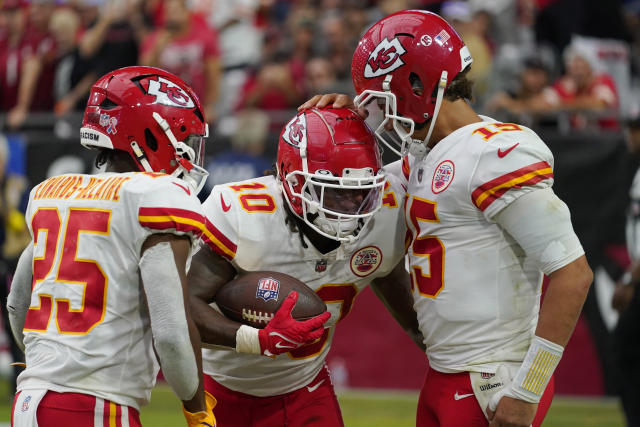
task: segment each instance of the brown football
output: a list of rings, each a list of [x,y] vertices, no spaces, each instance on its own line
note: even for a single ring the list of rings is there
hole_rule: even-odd
[[[318,315],[326,311],[326,305],[319,296],[304,283],[293,277],[283,273],[268,271],[259,271],[240,274],[233,280],[222,286],[218,291],[215,298],[216,304],[226,317],[241,323],[258,328],[263,328],[269,321],[291,291],[298,291],[298,299],[291,315],[297,320],[305,320]]]

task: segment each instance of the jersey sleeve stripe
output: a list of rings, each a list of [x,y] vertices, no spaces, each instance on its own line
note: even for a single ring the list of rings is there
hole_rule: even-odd
[[[202,235],[204,227],[204,218],[195,212],[181,209],[155,208],[139,208],[138,222],[144,227],[156,230],[165,230],[174,229],[181,232],[191,233],[198,238]]]
[[[543,161],[519,169],[492,180],[480,186],[473,191],[472,196],[473,203],[481,210],[483,211],[508,191],[513,188],[520,188],[524,186],[530,186],[547,179],[553,178],[553,171],[551,167],[548,163]]]
[[[404,156],[406,157],[403,157],[401,167],[403,175],[406,180],[409,180],[410,171],[409,162],[408,156]]]
[[[205,229],[203,230],[202,239],[213,251],[231,261],[235,257],[237,249],[237,245],[230,240],[207,219],[205,219],[206,223]]]

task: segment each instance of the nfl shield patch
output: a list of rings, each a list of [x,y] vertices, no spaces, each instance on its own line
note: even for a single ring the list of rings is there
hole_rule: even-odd
[[[320,273],[326,271],[327,265],[327,259],[317,260],[315,267],[315,271]]]
[[[256,298],[262,298],[266,302],[270,300],[277,300],[278,298],[280,285],[279,281],[271,277],[261,278],[258,282],[257,290],[256,294]]]
[[[29,407],[29,404],[31,400],[31,395],[27,395],[24,399],[21,408],[21,412],[25,412],[28,411]]]

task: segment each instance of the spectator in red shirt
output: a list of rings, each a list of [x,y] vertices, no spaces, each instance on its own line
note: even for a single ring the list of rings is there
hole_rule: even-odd
[[[580,113],[585,112],[598,113],[602,117],[597,120],[601,128],[613,130],[618,128],[616,116],[619,103],[617,90],[614,80],[606,73],[597,73],[597,61],[595,57],[595,53],[586,48],[570,45],[565,49],[564,58],[566,74],[556,81],[551,87],[546,89],[542,95],[547,103],[554,108],[570,111],[574,113],[571,118],[572,128],[584,128],[588,121],[588,116]]]
[[[38,48],[38,41],[27,36],[27,13],[28,4],[23,0],[5,0],[2,4],[2,8],[0,12],[0,94],[0,112],[7,112],[7,124],[9,128],[14,129],[20,127],[25,120],[33,102],[43,64],[43,60]]]
[[[215,120],[215,105],[218,95],[221,69],[217,35],[214,30],[209,27],[203,18],[191,12],[188,8],[185,0],[168,0],[164,6],[164,26],[155,31],[145,39],[142,46],[140,60],[141,64],[160,67],[179,76],[189,84],[203,101],[206,119],[210,122]]]

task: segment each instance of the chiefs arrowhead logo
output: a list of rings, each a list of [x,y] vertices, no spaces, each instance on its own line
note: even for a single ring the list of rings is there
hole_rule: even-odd
[[[406,49],[402,45],[397,37],[390,41],[386,38],[379,43],[369,56],[367,63],[364,69],[364,78],[374,78],[388,73],[400,67],[406,63],[400,57],[406,53]]]
[[[288,122],[282,134],[282,138],[289,144],[296,147],[300,147],[302,145],[306,145],[306,118],[305,114],[298,115]]]
[[[195,104],[193,100],[186,92],[186,91],[175,83],[161,76],[152,76],[145,82],[141,82],[144,88],[144,83],[147,85],[146,90],[147,94],[155,96],[154,104],[159,104],[181,108],[194,108]],[[157,77],[156,81],[153,77]]]

